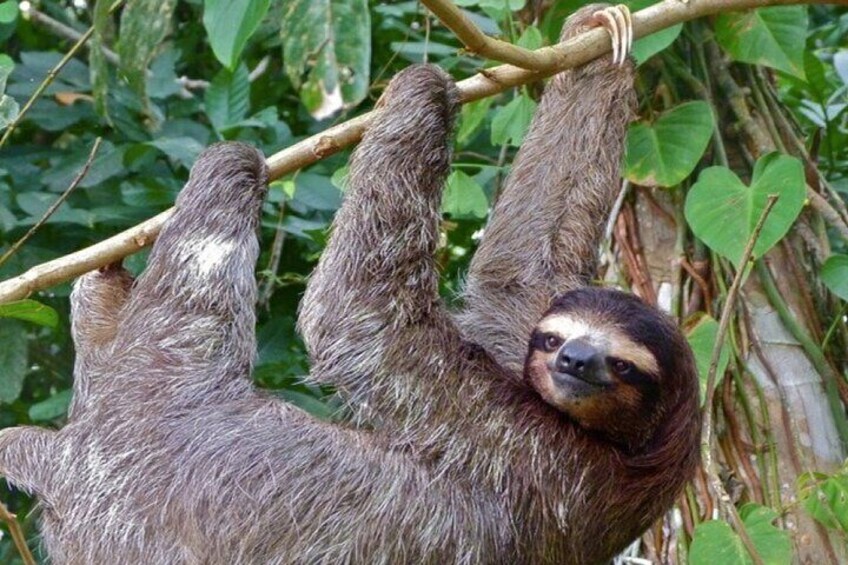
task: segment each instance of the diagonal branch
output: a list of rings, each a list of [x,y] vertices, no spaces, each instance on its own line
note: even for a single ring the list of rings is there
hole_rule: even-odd
[[[487,36],[450,0],[421,0],[422,4],[428,8],[465,46],[468,51],[476,55],[535,71],[544,71],[556,65],[557,61],[556,55],[553,51],[529,50],[505,41]]]
[[[39,265],[16,277],[0,283],[0,303],[22,299],[34,292],[50,287],[121,259],[151,244],[164,223],[171,215],[170,209],[113,237],[76,252]],[[581,65],[610,51],[611,45],[609,35],[601,29],[594,29],[558,45],[536,50],[538,57],[553,60],[552,66],[540,71],[532,71],[509,65],[503,65],[483,71],[458,83],[462,102],[469,102],[499,93],[510,87],[536,81],[560,71]],[[699,0],[686,3],[680,0],[666,0],[632,14],[634,38],[643,37],[670,26],[720,12],[750,9],[768,6],[810,3],[844,3],[848,0],[812,0],[806,3],[799,0]],[[274,180],[325,158],[358,141],[376,115],[376,111],[371,111],[302,141],[269,157],[270,179]]]

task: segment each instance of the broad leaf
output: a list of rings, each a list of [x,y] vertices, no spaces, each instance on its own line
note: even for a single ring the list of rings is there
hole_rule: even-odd
[[[19,322],[8,319],[0,319],[0,341],[3,345],[0,349],[0,404],[14,402],[20,394],[27,370],[28,360],[27,338],[24,325]]]
[[[19,111],[19,106],[16,100],[10,96],[4,94],[7,78],[14,68],[14,63],[12,59],[4,54],[0,54],[0,130],[4,129],[17,118]]]
[[[283,43],[285,71],[292,82],[300,91],[300,97],[310,114],[317,119],[325,119],[339,110],[359,103],[366,96],[370,79],[371,40],[370,17],[367,0],[288,0],[283,17],[281,32]]]
[[[155,147],[164,153],[171,159],[189,170],[197,158],[204,148],[196,139],[189,137],[177,137],[175,138],[160,138],[147,143],[149,145]]]
[[[296,188],[292,200],[292,204],[300,204],[314,210],[336,211],[341,204],[342,196],[340,191],[327,176],[311,173],[301,173],[296,176],[295,181]]]
[[[803,474],[798,480],[798,486],[799,498],[807,512],[826,527],[840,530],[844,532],[848,531],[848,477],[843,471],[830,476],[812,472]]]
[[[94,100],[94,107],[98,115],[105,117],[109,122],[108,101],[107,97],[109,78],[109,69],[107,61],[102,49],[109,44],[109,40],[113,38],[114,30],[113,21],[109,13],[113,0],[96,0],[93,10],[93,23],[95,32],[89,41],[90,45],[89,52],[89,66],[90,78]]]
[[[224,68],[215,76],[205,94],[205,111],[212,125],[219,134],[229,126],[238,122],[247,116],[249,109],[250,88],[249,73],[244,65],[240,65],[233,73]]]
[[[532,50],[539,49],[543,44],[543,39],[540,30],[535,25],[528,25],[525,29],[517,41],[516,45],[525,49]]]
[[[136,0],[127,3],[121,15],[120,36],[118,47],[121,69],[134,91],[142,97],[146,97],[146,73],[149,64],[168,32],[176,0]]]
[[[788,532],[774,525],[779,516],[773,509],[754,503],[747,503],[738,511],[744,523],[745,528],[758,554],[766,565],[789,565],[792,561],[792,542]]]
[[[687,329],[686,336],[694,355],[700,379],[701,400],[704,400],[711,356],[716,343],[719,326],[718,322],[710,316],[705,314],[691,327]],[[716,385],[722,379],[729,361],[729,350],[726,338],[725,343],[719,358],[716,375]]]
[[[66,414],[71,400],[72,393],[70,388],[56,393],[45,400],[32,405],[29,409],[28,414],[31,420],[38,422],[39,421],[43,422],[53,420]]]
[[[488,97],[480,100],[464,104],[461,109],[457,137],[457,144],[464,145],[473,139],[474,136],[483,124],[494,99],[493,97]]]
[[[0,318],[14,318],[31,322],[45,326],[52,327],[56,327],[58,320],[58,313],[52,308],[30,299],[0,304]]]
[[[18,2],[14,0],[7,0],[0,3],[0,24],[5,25],[11,24],[16,21],[18,14]]]
[[[689,565],[748,565],[751,561],[742,542],[730,525],[723,521],[715,520],[700,523],[695,529],[692,542],[689,551]]]
[[[784,71],[803,79],[805,78],[803,57],[808,25],[807,8],[803,6],[787,6],[762,8],[746,12],[733,12],[720,14],[716,17],[715,30],[717,41],[732,58],[737,61],[767,66]]]
[[[206,30],[213,51],[217,59],[230,70],[234,70],[239,61],[242,52],[250,36],[255,32],[266,13],[270,4],[270,0],[204,0],[203,24]]]
[[[677,24],[634,41],[632,50],[632,54],[638,65],[642,64],[653,56],[666,48],[676,40],[682,30],[683,24]],[[626,3],[633,12],[637,11],[647,7],[656,3],[656,0],[633,0]]]
[[[488,201],[482,188],[472,177],[461,171],[455,170],[448,177],[443,200],[443,212],[454,218],[485,218],[488,212]]]
[[[738,534],[725,521],[711,520],[700,524],[696,527],[689,553],[689,565],[752,565],[753,561]],[[757,504],[747,504],[739,510],[745,529],[759,556],[766,565],[782,565],[792,563],[792,545],[788,532],[775,527],[772,523],[779,517],[774,510]]]
[[[746,187],[732,171],[725,167],[711,167],[703,170],[687,196],[685,204],[685,216],[694,233],[713,250],[729,259],[738,267],[747,242],[750,238],[754,228],[766,205],[769,195],[776,194],[779,198],[766,221],[753,250],[753,257],[762,256],[787,233],[802,209],[806,194],[803,166],[799,160],[793,157],[772,153],[759,159],[755,165],[751,187]]]
[[[692,172],[703,155],[713,132],[714,124],[712,113],[708,104],[698,101],[680,105],[660,115],[653,123],[643,122],[632,124],[628,131],[626,146],[626,177],[638,185],[671,187],[680,183]]]
[[[520,146],[528,129],[536,109],[536,102],[522,93],[506,105],[497,110],[491,125],[491,141],[493,145],[511,144],[516,147]]]
[[[848,85],[848,50],[840,50],[834,54],[833,59],[834,67],[843,84]]]
[[[822,267],[821,274],[821,278],[824,283],[832,292],[843,300],[848,301],[848,255],[835,254],[828,258]]]

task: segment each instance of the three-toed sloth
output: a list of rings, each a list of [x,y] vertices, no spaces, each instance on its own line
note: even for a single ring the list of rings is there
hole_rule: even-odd
[[[67,426],[57,431],[28,427],[0,431],[0,475],[40,497],[43,542],[54,563],[598,563],[613,556],[669,507],[697,465],[699,417],[695,371],[687,343],[670,320],[638,299],[616,291],[587,287],[602,229],[617,191],[623,140],[634,102],[632,65],[599,60],[555,77],[548,87],[469,272],[463,311],[450,314],[439,300],[436,261],[442,187],[451,162],[450,135],[458,103],[455,83],[435,66],[415,66],[398,74],[379,103],[379,114],[352,157],[346,197],[302,303],[299,325],[313,362],[311,380],[336,386],[358,412],[360,422],[324,423],[253,387],[256,232],[268,174],[262,154],[241,143],[218,144],[201,154],[142,275],[135,282],[119,267],[85,275],[72,296],[73,332],[77,350],[74,398]],[[595,6],[580,11],[566,24],[566,37],[612,17]]]

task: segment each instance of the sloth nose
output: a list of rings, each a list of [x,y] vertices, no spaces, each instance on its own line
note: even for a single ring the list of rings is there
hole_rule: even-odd
[[[556,359],[556,367],[559,372],[567,373],[580,378],[585,378],[591,376],[597,365],[597,360],[599,352],[595,347],[581,340],[574,340],[566,342],[561,348]]]

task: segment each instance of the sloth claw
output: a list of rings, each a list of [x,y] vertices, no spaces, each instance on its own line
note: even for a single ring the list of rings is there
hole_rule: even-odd
[[[611,37],[613,52],[613,62],[622,66],[627,59],[632,49],[633,37],[633,32],[631,12],[627,6],[621,4],[599,10],[593,14],[594,22],[608,31]]]

